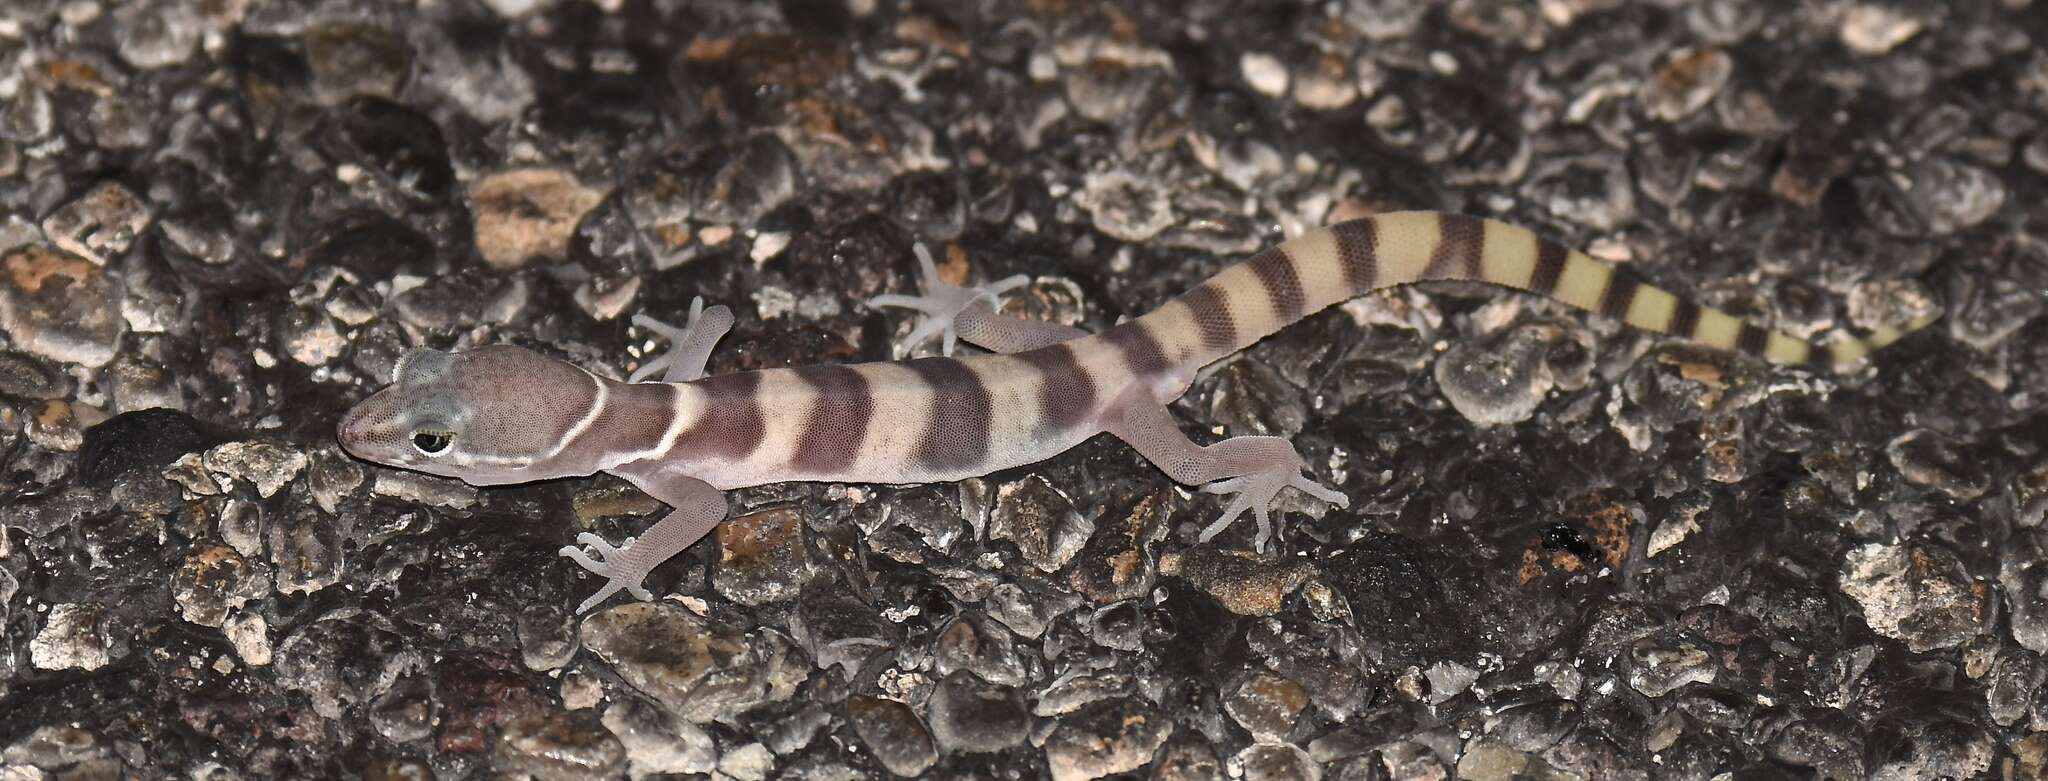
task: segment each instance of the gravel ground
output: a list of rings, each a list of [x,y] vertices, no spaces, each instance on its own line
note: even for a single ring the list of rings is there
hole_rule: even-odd
[[[0,734],[0,778],[1036,778],[2041,778],[2048,745],[2048,14],[2031,0],[1513,0],[1269,2],[746,0],[9,0],[0,6]],[[1494,215],[1620,263],[1683,295],[1820,339],[1940,307],[1945,316],[1854,374],[1815,375],[1707,353],[1528,296],[1470,284],[1382,292],[1318,315],[1219,366],[1174,407],[1194,435],[1283,434],[1352,499],[1346,511],[1292,506],[1275,550],[1253,554],[1250,523],[1196,545],[1221,502],[1183,489],[1106,437],[1042,464],[946,486],[784,485],[734,492],[734,520],[650,579],[660,601],[569,613],[598,583],[554,551],[584,529],[618,540],[645,528],[661,507],[611,477],[485,490],[349,460],[333,442],[334,423],[412,348],[515,342],[621,377],[658,346],[630,314],[679,320],[694,295],[733,306],[740,319],[711,371],[883,359],[912,323],[859,305],[870,295],[914,290],[913,242],[931,243],[955,280],[1032,274],[1013,309],[1098,330],[1157,305],[1240,255],[1337,218],[1407,207]]]

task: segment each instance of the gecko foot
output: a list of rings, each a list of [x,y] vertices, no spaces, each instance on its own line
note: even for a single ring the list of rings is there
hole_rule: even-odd
[[[614,547],[601,537],[592,533],[580,533],[577,538],[578,542],[591,547],[589,551],[573,545],[561,548],[559,552],[593,573],[608,578],[608,583],[597,592],[578,606],[575,613],[582,614],[621,590],[627,591],[641,601],[653,601],[653,595],[642,586],[642,582],[655,563],[642,561],[635,548],[636,540],[629,540],[621,546]]]
[[[1258,527],[1254,549],[1262,552],[1274,533],[1270,518],[1271,506],[1281,489],[1291,487],[1311,497],[1341,509],[1348,506],[1348,498],[1342,493],[1323,486],[1302,475],[1300,462],[1208,483],[1201,488],[1202,492],[1235,495],[1221,517],[1200,532],[1198,539],[1206,543],[1248,510],[1252,512]]]
[[[734,317],[730,309],[722,305],[705,308],[702,296],[693,298],[686,324],[679,328],[645,315],[634,315],[631,322],[666,339],[670,345],[667,351],[645,363],[628,377],[628,382],[637,383],[664,371],[664,382],[688,381],[701,378],[712,346],[733,326]]]
[[[956,345],[955,318],[972,304],[985,298],[993,303],[1002,293],[1028,283],[1028,276],[1016,275],[978,287],[960,287],[944,282],[937,274],[934,262],[927,248],[920,242],[913,249],[920,265],[923,291],[921,295],[886,294],[873,297],[866,302],[869,307],[892,307],[914,309],[923,314],[923,318],[907,339],[898,346],[897,356],[906,354],[934,336],[941,336],[941,353],[950,356]]]

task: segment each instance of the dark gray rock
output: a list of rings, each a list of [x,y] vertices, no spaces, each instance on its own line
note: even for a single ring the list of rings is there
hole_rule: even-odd
[[[270,589],[268,573],[259,565],[246,559],[230,547],[218,545],[204,545],[193,548],[187,553],[184,564],[174,573],[170,588],[171,595],[185,620],[204,626],[221,627],[231,611],[240,610],[252,600],[262,598]]]
[[[1017,693],[1009,687],[990,684],[967,672],[955,672],[941,680],[933,689],[927,707],[932,732],[941,747],[950,752],[985,753],[996,752],[1024,743],[1031,719],[1019,701]]]
[[[898,628],[882,617],[874,605],[821,578],[811,580],[798,600],[790,625],[790,632],[818,663],[829,666],[838,666],[850,672],[858,669],[870,658],[897,644]]]
[[[379,616],[345,608],[310,622],[285,638],[278,646],[275,666],[279,685],[305,695],[322,718],[339,719],[389,690],[405,673],[422,667],[425,661]]]
[[[117,182],[101,182],[60,207],[44,219],[42,226],[44,232],[58,248],[102,266],[121,258],[150,222],[151,216],[147,205],[134,192]]]
[[[1979,634],[1988,610],[1987,592],[1964,573],[1961,563],[1944,548],[1891,546],[1871,544],[1850,550],[1843,566],[1841,589],[1863,606],[1865,619],[1875,632],[1904,641],[1915,651],[1954,647]]]
[[[595,714],[556,713],[545,716],[514,721],[502,727],[492,748],[493,766],[522,773],[537,779],[559,780],[584,779],[618,774],[626,763],[626,752],[621,742],[600,724]]]
[[[2036,777],[2048,763],[2048,591],[2041,517],[2048,506],[2048,225],[2037,212],[2048,153],[2038,13],[2025,2],[1877,3],[1346,0],[1321,4],[1187,2],[226,2],[0,2],[0,360],[0,638],[0,755],[0,777],[394,777],[1043,778]],[[1235,259],[1335,220],[1404,209],[1452,210],[1525,226],[1695,301],[1819,342],[1942,315],[1850,372],[1766,367],[1489,285],[1432,283],[1370,294],[1309,318],[1194,376],[1173,416],[1198,444],[1240,434],[1284,435],[1351,506],[1330,510],[1282,492],[1273,543],[1255,553],[1248,521],[1195,545],[1224,502],[1172,481],[1111,436],[1041,463],[950,484],[911,487],[797,483],[731,491],[732,521],[649,579],[662,601],[567,613],[598,581],[554,553],[581,531],[631,538],[666,509],[616,477],[485,488],[355,461],[337,448],[334,424],[413,348],[518,343],[620,377],[658,346],[630,314],[680,321],[694,296],[735,310],[710,372],[884,360],[913,322],[862,303],[915,285],[914,242],[956,283],[1028,276],[1003,310],[1098,332],[1170,301]]]
[[[1225,711],[1257,741],[1275,742],[1284,741],[1293,730],[1303,710],[1308,704],[1307,692],[1297,683],[1282,677],[1262,672],[1246,677],[1224,700]]]
[[[725,718],[772,699],[776,694],[771,685],[780,665],[788,663],[774,647],[727,626],[700,617],[669,603],[631,603],[596,612],[582,621],[581,644],[606,662],[625,682],[678,715],[696,723]]]
[[[890,772],[900,777],[918,777],[938,759],[932,736],[909,706],[897,701],[868,696],[854,696],[847,699],[847,719],[865,746]]]
[[[558,669],[568,664],[579,648],[580,639],[573,617],[551,605],[536,604],[528,607],[517,616],[517,632],[520,640],[522,660],[531,669],[542,671]]]
[[[87,484],[105,485],[130,470],[159,473],[182,455],[202,452],[225,439],[213,428],[187,414],[173,410],[151,409],[120,414],[87,429],[78,456],[79,477]]]
[[[1142,701],[1117,699],[1099,702],[1058,718],[1045,744],[1046,759],[1054,779],[1093,779],[1134,770],[1149,764],[1156,750],[1174,733],[1173,723],[1162,713]]]
[[[13,396],[36,400],[65,398],[73,391],[74,384],[69,377],[61,373],[56,366],[47,360],[23,353],[10,351],[0,351],[0,395]]]
[[[641,698],[628,697],[608,706],[603,715],[603,724],[622,743],[632,772],[642,774],[669,773],[707,773],[715,766],[717,753],[712,737],[701,728]]]
[[[712,584],[721,595],[741,604],[755,606],[795,599],[812,575],[801,513],[795,507],[785,507],[729,518],[715,530],[721,557],[712,574]]]
[[[30,245],[0,254],[0,329],[19,349],[51,360],[91,367],[103,366],[113,359],[118,340],[126,330],[115,295],[117,281],[103,265],[48,247]]]

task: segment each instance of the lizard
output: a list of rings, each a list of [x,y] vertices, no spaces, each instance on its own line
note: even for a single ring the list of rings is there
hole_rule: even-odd
[[[671,349],[620,382],[524,347],[491,344],[453,353],[416,347],[397,362],[392,383],[354,406],[337,426],[343,450],[365,460],[489,486],[607,472],[625,479],[671,509],[642,535],[617,545],[587,531],[559,552],[607,582],[576,609],[580,615],[620,591],[651,601],[642,581],[652,569],[707,535],[729,512],[725,491],[785,481],[908,484],[960,480],[1048,459],[1100,433],[1112,434],[1180,484],[1231,497],[1220,515],[1197,535],[1205,543],[1249,511],[1258,525],[1254,547],[1262,551],[1272,535],[1272,504],[1284,489],[1342,509],[1348,497],[1304,475],[1309,465],[1284,437],[1245,435],[1197,445],[1179,427],[1166,407],[1189,387],[1199,371],[1326,307],[1379,289],[1433,280],[1472,280],[1535,293],[1645,329],[1781,365],[1850,368],[1935,316],[1817,345],[1675,296],[1623,269],[1500,221],[1442,212],[1390,212],[1315,228],[1228,267],[1156,309],[1099,332],[998,313],[999,296],[1027,281],[1022,275],[973,288],[942,281],[926,249],[916,245],[924,294],[876,296],[869,306],[913,309],[924,317],[896,353],[939,337],[941,355],[846,365],[816,365],[704,376],[711,349],[735,322],[729,309],[695,300],[682,329],[640,314],[633,321],[669,341]],[[958,340],[989,352],[953,357]]]

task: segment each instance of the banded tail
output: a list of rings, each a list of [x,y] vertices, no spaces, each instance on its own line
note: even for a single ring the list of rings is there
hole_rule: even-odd
[[[1103,334],[1104,339],[1127,348],[1134,342],[1150,347],[1179,366],[1202,366],[1245,348],[1311,313],[1374,290],[1428,280],[1449,279],[1479,281],[1532,292],[1654,332],[1669,334],[1712,348],[1754,356],[1775,364],[1846,368],[1934,319],[1931,315],[1899,328],[1880,329],[1865,339],[1841,338],[1823,347],[1692,302],[1641,281],[1631,272],[1539,238],[1529,230],[1483,218],[1434,212],[1393,212],[1349,221],[1308,232],[1224,270],[1160,308]]]

